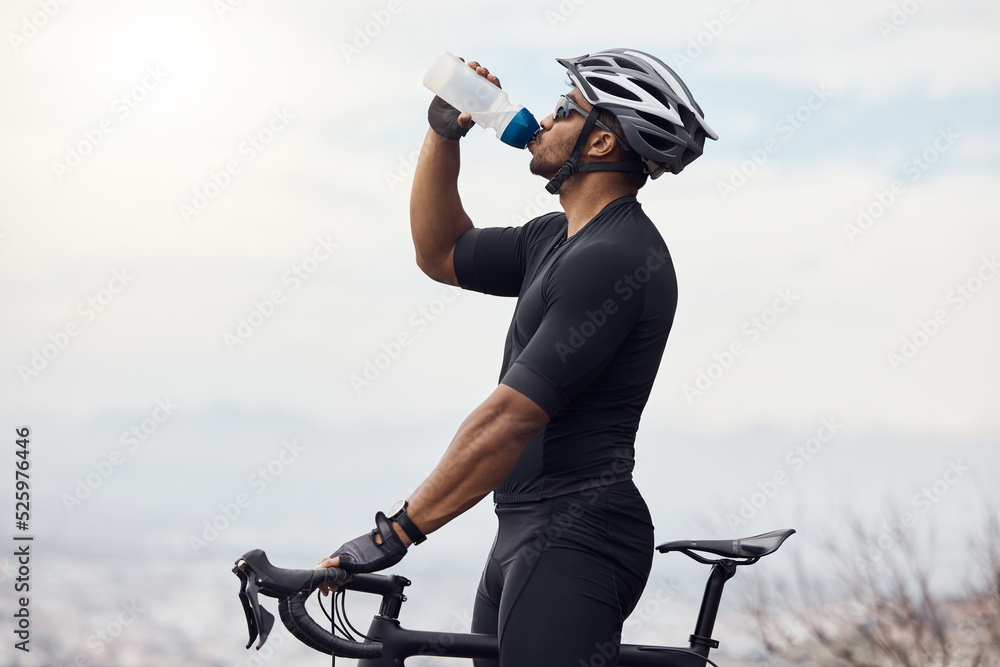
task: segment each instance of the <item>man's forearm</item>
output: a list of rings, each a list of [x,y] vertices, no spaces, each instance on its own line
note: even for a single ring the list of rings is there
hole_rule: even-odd
[[[458,238],[474,225],[463,209],[457,186],[460,163],[459,141],[446,139],[432,130],[428,130],[415,171],[410,202],[411,229],[418,267],[437,281],[457,284],[451,262],[451,252]]]
[[[512,470],[529,442],[548,422],[548,415],[531,400],[505,385],[500,386],[465,420],[436,468],[409,498],[408,515],[425,534],[430,533],[473,506],[500,483]]]

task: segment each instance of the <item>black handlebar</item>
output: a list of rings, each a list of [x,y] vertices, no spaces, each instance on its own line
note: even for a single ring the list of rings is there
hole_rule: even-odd
[[[236,561],[233,571],[241,580],[240,598],[246,615],[250,637],[247,648],[259,637],[257,650],[264,644],[273,625],[274,617],[260,605],[257,593],[279,600],[279,617],[291,634],[308,646],[323,653],[351,659],[373,659],[381,657],[383,648],[381,642],[371,641],[360,643],[338,637],[315,622],[305,609],[306,599],[321,585],[345,586],[353,577],[343,569],[335,568],[300,570],[279,568],[270,563],[262,550],[257,549],[246,553]]]

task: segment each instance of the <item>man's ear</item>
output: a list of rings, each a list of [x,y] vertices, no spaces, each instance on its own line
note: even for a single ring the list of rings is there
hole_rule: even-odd
[[[588,146],[588,153],[591,158],[601,159],[613,156],[617,143],[617,139],[609,132],[598,128],[591,136]]]

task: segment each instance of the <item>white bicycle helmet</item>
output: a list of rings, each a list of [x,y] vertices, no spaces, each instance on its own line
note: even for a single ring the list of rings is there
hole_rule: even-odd
[[[591,105],[612,112],[621,125],[629,148],[643,159],[647,173],[654,179],[666,171],[676,174],[701,154],[706,137],[717,140],[718,136],[706,122],[702,111],[681,79],[669,66],[651,55],[632,49],[610,49],[570,59],[556,59],[568,70],[569,76]],[[574,165],[569,171],[595,170]]]

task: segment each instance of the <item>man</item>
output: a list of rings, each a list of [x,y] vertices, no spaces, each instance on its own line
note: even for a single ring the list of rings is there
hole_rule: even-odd
[[[622,624],[638,600],[648,576],[653,550],[653,529],[645,503],[632,482],[635,434],[672,324],[677,298],[674,270],[663,239],[634,198],[650,174],[677,173],[700,154],[706,137],[717,138],[679,77],[660,61],[639,51],[617,49],[560,61],[576,86],[562,98],[529,145],[531,172],[549,180],[548,191],[558,194],[563,212],[544,215],[518,228],[475,228],[463,209],[458,190],[459,140],[471,126],[471,119],[436,98],[429,111],[430,125],[414,176],[410,217],[418,267],[436,281],[518,300],[507,337],[499,386],[464,422],[437,467],[406,502],[376,516],[377,529],[350,542],[320,564],[360,572],[386,568],[401,560],[407,548],[493,492],[500,527],[476,596],[472,631],[499,635],[501,667],[569,666],[616,663]],[[500,82],[476,61],[468,65],[496,85]]]

